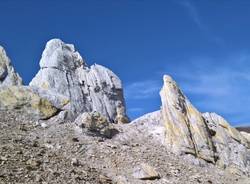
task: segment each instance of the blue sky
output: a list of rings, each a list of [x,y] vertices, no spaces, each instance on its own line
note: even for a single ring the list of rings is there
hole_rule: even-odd
[[[134,118],[146,113],[159,109],[160,105],[159,91],[162,85],[162,74],[170,74],[179,84],[182,89],[196,107],[203,112],[207,111],[216,112],[224,117],[234,125],[250,124],[250,40],[250,1],[244,0],[239,1],[235,0],[195,0],[104,0],[44,0],[40,1],[28,0],[0,0],[0,15],[1,19],[0,38],[0,44],[5,47],[16,69],[27,84],[38,71],[41,54],[47,41],[52,38],[60,38],[68,43],[73,43],[89,65],[96,63],[109,67],[122,79],[125,89],[125,94],[129,116]]]

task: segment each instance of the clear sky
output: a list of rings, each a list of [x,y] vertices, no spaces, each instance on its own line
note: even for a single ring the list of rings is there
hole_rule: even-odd
[[[134,0],[35,0],[0,0],[0,44],[5,47],[15,68],[27,84],[38,71],[41,54],[47,41],[53,38],[59,38],[68,43],[73,43],[89,65],[96,63],[106,66],[114,71],[123,81],[129,117],[135,118],[143,114],[159,109],[160,105],[159,91],[162,85],[162,74],[169,74],[175,79],[194,105],[202,112],[209,111],[216,112],[224,117],[234,125],[250,123],[250,17],[250,1],[246,0]]]

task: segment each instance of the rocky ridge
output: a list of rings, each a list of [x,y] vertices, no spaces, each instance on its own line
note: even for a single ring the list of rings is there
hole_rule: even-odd
[[[58,39],[53,39],[47,43],[40,62],[40,70],[27,87],[21,85],[21,79],[11,66],[10,61],[5,52],[0,52],[0,72],[3,71],[0,89],[0,112],[7,115],[0,120],[3,132],[1,139],[5,146],[0,147],[1,155],[8,155],[1,160],[4,173],[0,173],[0,181],[10,182],[15,180],[17,168],[13,168],[13,162],[9,161],[7,157],[12,157],[14,152],[9,150],[8,145],[13,145],[11,136],[3,131],[17,131],[26,140],[18,148],[29,147],[26,141],[37,139],[42,146],[40,151],[45,152],[44,147],[48,148],[52,158],[56,155],[52,165],[48,162],[43,163],[44,156],[38,159],[39,165],[35,159],[26,160],[27,170],[17,171],[22,175],[28,173],[28,178],[23,180],[24,183],[43,182],[52,181],[49,183],[65,182],[57,178],[63,174],[67,177],[66,182],[107,183],[203,183],[246,183],[250,174],[250,134],[241,132],[230,126],[228,122],[220,116],[214,113],[201,113],[195,108],[183,93],[175,81],[170,76],[164,75],[163,80],[164,84],[160,93],[162,106],[160,110],[143,116],[125,125],[129,120],[126,114],[126,109],[121,81],[112,71],[100,65],[95,65],[88,67],[86,63],[71,44],[66,44]],[[76,167],[85,170],[93,179],[89,180],[78,173]],[[58,171],[54,181],[50,172],[38,169],[47,167]],[[74,170],[75,179],[67,170],[55,168],[62,167],[61,163]],[[63,154],[68,155],[69,163],[64,161]],[[19,132],[19,117],[22,121],[22,126]],[[192,180],[189,176],[195,176],[197,171],[199,175]],[[183,172],[174,170],[178,168],[185,168]],[[22,162],[18,161],[20,169],[24,166]],[[38,173],[39,179],[34,178],[34,173]],[[25,160],[26,156],[20,154],[20,158]],[[13,178],[8,172],[16,173]],[[28,114],[25,118],[18,114]],[[81,146],[85,151],[77,151]],[[167,159],[169,163],[167,167],[164,163]],[[42,141],[49,139],[50,144]],[[33,151],[26,154],[34,155]],[[184,159],[186,166],[181,164]],[[209,172],[209,176],[203,174]],[[14,110],[14,114],[9,112]],[[29,123],[25,124],[26,119]]]

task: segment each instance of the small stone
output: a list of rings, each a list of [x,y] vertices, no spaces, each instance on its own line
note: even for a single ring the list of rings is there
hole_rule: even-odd
[[[80,163],[78,159],[74,158],[72,158],[71,163],[72,166],[76,166],[76,167],[80,166]]]
[[[38,182],[42,182],[42,180],[41,176],[37,175],[36,176],[35,181]]]
[[[79,142],[79,139],[76,137],[75,137],[71,139],[73,140],[71,141],[75,142]]]
[[[43,128],[47,128],[49,126],[45,123],[41,123],[41,127]]]
[[[138,179],[143,180],[151,180],[160,179],[160,175],[157,173],[155,169],[147,164],[142,164],[138,167],[137,167],[133,173],[133,176]]]
[[[38,160],[31,159],[26,162],[27,168],[29,170],[34,170],[38,168],[42,163],[42,162]]]
[[[102,175],[99,176],[100,184],[112,184],[112,179],[109,178],[109,177]]]
[[[33,141],[32,146],[35,147],[39,147],[39,145],[38,141]]]
[[[1,156],[0,159],[0,161],[6,161],[9,160],[5,157]]]

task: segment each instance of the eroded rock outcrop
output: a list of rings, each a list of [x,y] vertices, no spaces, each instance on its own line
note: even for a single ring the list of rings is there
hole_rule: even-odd
[[[216,157],[214,151],[214,146],[209,133],[208,128],[203,118],[201,113],[194,107],[182,92],[176,83],[170,76],[165,75],[163,79],[164,83],[163,87],[160,93],[161,97],[162,105],[161,113],[163,122],[166,128],[166,143],[171,149],[173,151],[179,154],[191,154],[197,157],[205,160],[209,162],[216,163]]]
[[[122,86],[120,79],[110,70],[100,65],[96,64],[88,68],[87,65],[80,55],[71,44],[66,44],[58,39],[54,39],[48,42],[40,60],[40,70],[30,83],[30,86],[34,88],[39,88],[50,91],[52,93],[62,95],[69,99],[70,103],[67,107],[72,113],[74,117],[84,112],[89,112],[96,111],[107,117],[111,122],[118,123],[127,123],[128,121],[125,110],[125,105]]]
[[[10,86],[6,87],[2,87],[0,90],[0,110],[17,110],[23,112],[24,112],[29,115],[33,118],[42,119],[47,119],[55,115],[59,111],[51,102],[46,99],[42,98],[38,95],[33,92],[29,87],[21,86]]]
[[[247,147],[250,147],[250,134],[246,132],[242,131],[239,133],[241,133],[244,138],[245,136],[245,138],[247,141],[249,146]]]
[[[180,89],[175,81],[169,76],[164,76],[164,84],[160,93],[162,104],[161,111],[154,112],[143,116],[132,122],[131,126],[136,127],[130,132],[128,130],[126,134],[132,135],[133,131],[138,130],[137,135],[139,131],[145,135],[150,135],[153,139],[157,140],[167,147],[171,151],[194,163],[206,166],[209,162],[221,168],[226,168],[230,173],[241,172],[248,174],[250,173],[250,160],[249,133],[241,132],[230,126],[228,122],[220,116],[214,113],[200,113],[190,102]],[[159,129],[161,133],[158,130],[157,136],[151,132]]]
[[[225,119],[218,115],[214,113],[204,113],[203,116],[206,120],[206,122],[212,135],[212,140],[214,144],[216,149],[216,153],[218,154],[218,159],[216,163],[219,166],[223,168],[230,167],[230,170],[234,168],[245,172],[249,172],[250,170],[250,153],[248,140],[238,131],[234,128],[230,126],[228,122]]]
[[[18,74],[15,71],[11,64],[11,62],[6,53],[3,47],[0,46],[0,87],[5,86],[21,85],[22,84],[22,80]]]

